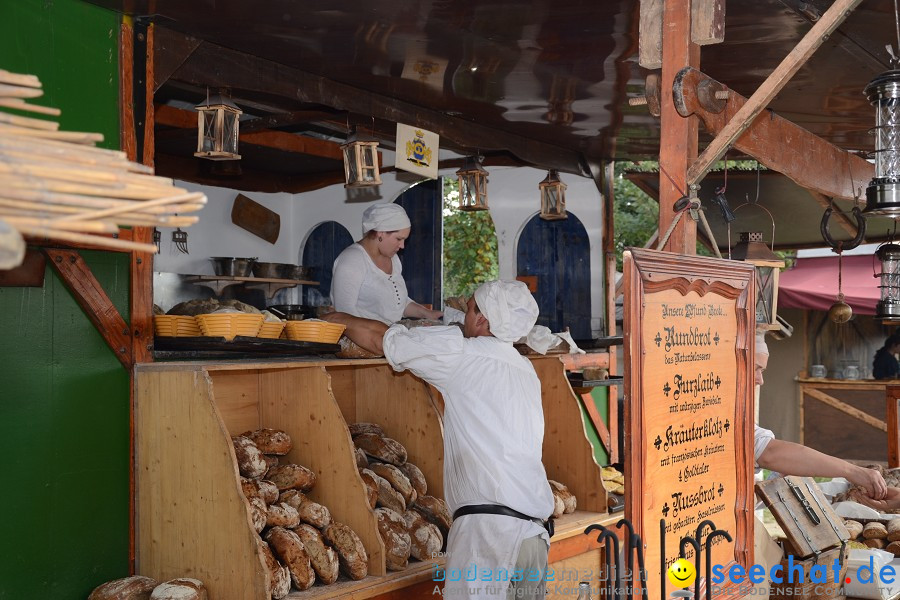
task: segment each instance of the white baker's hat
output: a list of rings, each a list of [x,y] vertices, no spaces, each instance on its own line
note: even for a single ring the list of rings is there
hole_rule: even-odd
[[[397,231],[411,227],[410,219],[402,206],[392,203],[379,203],[371,206],[366,209],[363,215],[362,225],[363,235],[367,234],[370,231]]]
[[[499,339],[506,342],[514,342],[529,333],[535,324],[539,311],[538,306],[527,286],[522,281],[509,281],[495,280],[482,284],[474,293],[474,298],[479,308],[489,322],[489,328],[492,334]]]

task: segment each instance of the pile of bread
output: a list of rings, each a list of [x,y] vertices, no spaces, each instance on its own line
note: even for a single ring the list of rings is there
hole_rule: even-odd
[[[554,509],[551,516],[554,520],[558,518],[563,514],[569,514],[575,512],[577,505],[577,499],[574,494],[569,491],[567,487],[563,484],[553,480],[548,480],[552,492],[554,497]]]
[[[624,485],[625,483],[624,474],[611,466],[602,467],[602,471],[601,475],[604,488],[609,492],[614,494],[623,495],[625,494]]]
[[[864,524],[855,520],[845,519],[844,524],[850,534],[851,547],[858,546],[879,549],[883,549],[897,556],[900,556],[900,517],[887,522],[871,521]]]
[[[114,580],[104,583],[94,589],[87,600],[208,600],[208,595],[203,583],[197,579],[187,578],[179,578],[160,583],[153,578],[138,575],[130,577]]]
[[[433,559],[441,551],[452,521],[449,509],[442,499],[427,495],[427,483],[421,470],[414,464],[407,461],[407,450],[402,444],[386,435],[382,427],[377,424],[360,422],[348,426],[356,448],[357,464],[362,480],[366,484],[369,504],[377,516],[379,532],[385,545],[388,570],[401,570],[407,568],[410,558],[422,561]]]
[[[259,429],[232,438],[250,518],[260,538],[258,542],[270,572],[270,595],[279,600],[290,592],[292,583],[299,590],[307,590],[317,582],[327,585],[336,582],[340,571],[352,580],[364,579],[368,572],[368,556],[359,537],[350,527],[332,520],[329,509],[304,495],[315,486],[317,477],[313,471],[301,465],[280,463],[280,457],[286,455],[292,447],[292,442],[287,432],[271,429]]]

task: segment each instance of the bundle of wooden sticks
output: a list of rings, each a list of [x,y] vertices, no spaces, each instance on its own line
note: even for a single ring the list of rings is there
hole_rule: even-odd
[[[94,147],[103,139],[102,134],[60,131],[58,123],[49,119],[20,116],[0,110],[0,227],[5,223],[22,235],[113,249],[156,253],[156,246],[112,237],[123,226],[150,227],[187,227],[197,222],[198,216],[187,214],[200,210],[207,202],[206,195],[175,187],[171,179],[154,176],[152,168],[128,160],[123,152]],[[9,108],[46,115],[59,116],[58,109],[28,103],[27,99],[39,97],[44,93],[37,77],[0,70],[0,108]]]

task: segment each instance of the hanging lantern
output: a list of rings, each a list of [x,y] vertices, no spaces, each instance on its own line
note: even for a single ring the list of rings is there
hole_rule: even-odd
[[[381,185],[377,149],[378,143],[375,139],[359,136],[355,130],[341,147],[345,171],[345,188],[351,188]]]
[[[785,267],[785,262],[773,252],[763,240],[762,232],[740,232],[740,240],[730,252],[730,257],[735,260],[740,260],[754,265],[756,269],[756,285],[757,289],[756,310],[756,326],[771,329],[779,328],[776,318],[777,314],[777,303],[778,281],[781,269]]]
[[[900,321],[900,245],[889,242],[880,246],[875,254],[881,263],[881,274],[876,276],[880,278],[880,299],[876,306],[876,317],[888,321]]]
[[[559,178],[557,170],[551,169],[545,179],[539,183],[539,187],[541,196],[541,207],[540,218],[547,220],[552,220],[567,219],[567,214],[565,204],[565,191],[567,187]]]
[[[242,157],[238,153],[239,122],[242,111],[230,100],[217,93],[203,103],[194,106],[198,113],[198,133],[197,150],[193,156],[214,160],[238,160]]]
[[[481,166],[482,156],[471,156],[466,158],[464,166],[456,172],[459,185],[459,210],[473,211],[488,210],[488,199],[487,192],[488,172]]]
[[[900,218],[900,70],[890,70],[879,75],[867,85],[864,92],[868,99],[876,108],[875,143],[875,176],[870,182],[866,190],[866,207],[864,212],[894,218]]]

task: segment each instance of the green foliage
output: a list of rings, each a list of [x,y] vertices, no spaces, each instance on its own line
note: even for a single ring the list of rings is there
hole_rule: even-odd
[[[443,296],[470,295],[479,284],[498,278],[499,272],[498,242],[494,225],[489,211],[462,211],[458,209],[459,196],[458,181],[453,178],[443,178]]]

